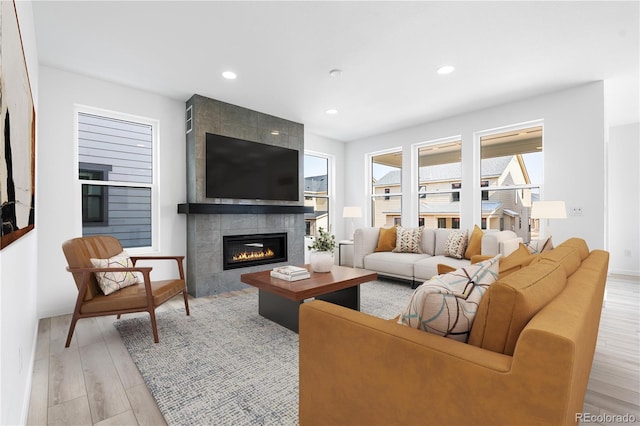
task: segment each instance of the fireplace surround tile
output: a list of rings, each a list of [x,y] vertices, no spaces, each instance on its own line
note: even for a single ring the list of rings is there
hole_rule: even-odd
[[[192,295],[198,297],[247,288],[240,280],[240,274],[269,269],[280,264],[261,265],[227,270],[223,270],[222,249],[222,236],[234,234],[264,234],[282,232],[287,234],[287,264],[304,264],[304,213],[285,213],[245,214],[187,214],[187,254],[186,263],[188,292]],[[186,107],[192,107],[193,127],[186,135],[187,189],[187,202],[205,204],[228,203],[240,203],[240,200],[206,199],[205,194],[205,143],[206,133],[212,133],[295,149],[300,152],[300,202],[273,201],[269,202],[241,200],[243,204],[303,206],[303,178],[304,126],[298,123],[194,94],[186,103]],[[272,134],[273,129],[281,132],[277,136]]]

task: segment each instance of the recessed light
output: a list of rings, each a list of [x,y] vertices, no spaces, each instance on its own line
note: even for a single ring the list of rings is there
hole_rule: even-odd
[[[277,130],[272,130],[271,133],[273,135],[280,135],[280,132]]]
[[[443,65],[437,69],[437,73],[441,75],[444,75],[452,73],[455,69],[455,67],[451,65]]]
[[[226,79],[232,80],[237,78],[237,76],[235,72],[229,71],[224,71],[222,74],[222,76]]]
[[[330,76],[336,78],[341,76],[342,74],[342,70],[338,69],[332,69],[329,73]]]
[[[338,113],[338,110],[336,109],[329,109],[324,112],[329,115],[334,115]]]

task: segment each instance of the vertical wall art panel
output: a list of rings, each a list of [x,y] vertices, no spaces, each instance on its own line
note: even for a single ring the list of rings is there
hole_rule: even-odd
[[[0,1],[0,122],[2,129],[0,145],[0,195],[2,227],[0,248],[4,248],[34,228],[35,170],[35,114],[30,85],[14,3],[13,1]]]

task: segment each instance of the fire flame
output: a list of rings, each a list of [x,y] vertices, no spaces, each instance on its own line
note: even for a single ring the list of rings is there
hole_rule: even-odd
[[[266,250],[254,251],[247,252],[247,251],[236,254],[232,256],[232,261],[244,261],[261,259],[275,256],[274,251],[268,248]]]

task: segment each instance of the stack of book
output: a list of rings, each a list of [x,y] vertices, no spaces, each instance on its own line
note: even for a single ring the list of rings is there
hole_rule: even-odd
[[[288,281],[295,281],[305,279],[310,277],[310,272],[306,269],[301,267],[291,266],[275,267],[270,273],[272,277]]]

